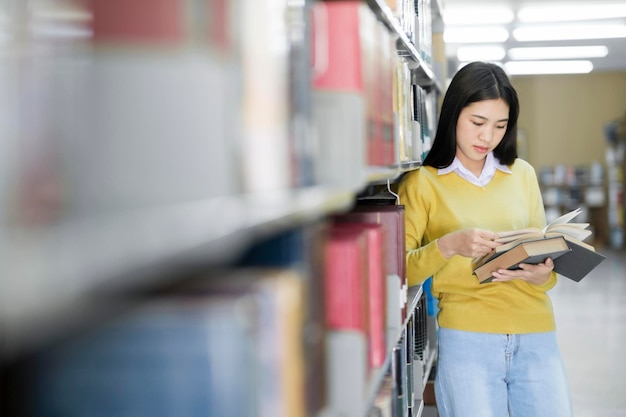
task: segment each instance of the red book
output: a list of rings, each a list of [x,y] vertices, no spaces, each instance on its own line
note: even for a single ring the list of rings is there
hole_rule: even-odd
[[[378,24],[371,29],[374,38],[373,47],[376,56],[370,63],[374,79],[371,83],[373,87],[372,96],[372,117],[377,127],[377,147],[375,156],[369,155],[370,158],[374,158],[376,165],[388,166],[397,163],[395,144],[393,137],[394,121],[393,98],[393,83],[395,63],[393,58],[396,54],[395,41],[388,29],[384,25]]]
[[[181,42],[184,38],[183,17],[182,13],[185,6],[181,0],[93,0],[92,5],[94,38],[96,42],[102,41],[120,43],[148,43],[152,44],[175,43]]]
[[[337,217],[337,221],[381,224],[384,226],[386,239],[385,246],[386,250],[385,269],[387,274],[397,274],[401,280],[403,294],[399,295],[403,299],[402,318],[406,318],[406,301],[405,297],[407,288],[406,283],[406,255],[404,206],[400,205],[357,205],[349,212]]]
[[[327,328],[334,330],[356,330],[361,332],[366,336],[369,332],[368,316],[366,312],[368,296],[367,269],[367,237],[365,231],[361,228],[338,227],[330,229],[324,248],[324,288],[325,318]]]
[[[339,1],[337,2],[316,2],[313,7],[312,21],[313,35],[312,53],[313,81],[314,88],[335,91],[344,91],[364,93],[363,59],[362,41],[360,27],[359,10],[370,6],[358,1]]]
[[[366,155],[366,162],[370,165],[384,165],[383,135],[379,93],[383,63],[381,59],[381,49],[379,37],[386,29],[366,3],[354,0],[314,3],[312,18],[312,64],[313,86],[315,91],[324,95],[338,106],[348,99],[346,114],[338,115],[339,121],[354,126],[363,126],[362,138],[357,138],[364,144]],[[356,97],[358,104],[352,102]]]
[[[368,305],[366,310],[369,316],[369,332],[368,336],[369,346],[369,367],[376,368],[383,365],[387,354],[386,341],[386,311],[387,307],[385,261],[385,233],[383,225],[371,223],[337,223],[332,227],[336,229],[351,228],[355,230],[361,230],[365,232],[367,240],[366,256],[367,264]]]

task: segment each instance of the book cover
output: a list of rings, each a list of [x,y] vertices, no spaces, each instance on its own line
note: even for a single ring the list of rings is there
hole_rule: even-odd
[[[391,375],[386,375],[381,384],[374,401],[374,405],[370,411],[368,417],[393,417],[392,410],[392,403],[393,401],[392,396],[392,382]]]
[[[367,4],[355,1],[315,2],[311,9],[311,68],[313,108],[313,117],[318,140],[318,154],[324,157],[316,160],[316,173],[319,183],[352,187],[362,186],[367,174],[365,167],[369,165],[378,166],[383,164],[383,129],[377,117],[382,112],[377,107],[377,78],[381,65],[376,37],[381,24]]]
[[[394,274],[401,278],[401,292],[398,297],[401,301],[401,316],[403,321],[406,317],[406,295],[407,287],[406,283],[405,238],[404,206],[400,205],[371,205],[364,201],[362,201],[349,212],[335,217],[334,220],[338,222],[356,222],[382,224],[385,230],[386,241],[385,246],[386,250],[385,261],[385,266],[386,274]]]
[[[386,263],[387,273],[397,274],[403,281],[403,285],[406,281],[405,240],[404,206],[400,205],[370,205],[364,201],[354,207],[352,211],[345,215],[354,219],[359,219],[364,222],[371,222],[385,225],[387,245]]]
[[[327,382],[328,398],[326,411],[333,411],[329,414],[323,411],[322,415],[343,416],[365,416],[368,408],[370,399],[367,395],[369,385],[367,361],[367,341],[363,332],[351,330],[328,331],[327,344],[327,361],[326,365],[328,378]]]
[[[294,153],[293,142],[290,136],[290,112],[293,108],[291,83],[298,81],[290,77],[289,56],[292,45],[288,43],[290,26],[283,21],[289,12],[286,2],[277,2],[270,7],[267,2],[246,0],[238,8],[238,19],[237,26],[246,29],[239,32],[241,59],[241,73],[242,79],[240,104],[242,139],[241,144],[235,144],[240,159],[241,179],[245,192],[265,192],[291,188],[297,181],[296,167],[294,163],[299,158]]]
[[[253,366],[246,370],[246,378],[252,382],[254,390],[250,398],[256,399],[256,413],[260,416],[304,417],[306,414],[306,384],[304,346],[305,301],[308,295],[303,274],[296,268],[251,267],[220,271],[200,275],[196,278],[182,284],[177,291],[166,294],[165,298],[183,306],[208,306],[213,298],[230,299],[235,313],[246,327],[253,350]],[[210,343],[212,349],[221,349],[220,344]]]
[[[92,23],[94,38],[97,42],[107,41],[133,43],[177,43],[182,41],[184,37],[183,19],[182,14],[183,8],[178,0],[95,0],[91,5],[94,18]]]
[[[555,219],[542,229],[536,228],[529,228],[497,233],[500,237],[496,241],[503,243],[490,254],[473,260],[474,273],[478,276],[481,282],[489,282],[491,272],[503,267],[508,262],[512,261],[514,256],[523,256],[518,247],[527,243],[534,248],[541,246],[548,242],[556,242],[555,239],[562,238],[568,249],[565,253],[551,253],[541,259],[545,254],[535,253],[540,257],[524,261],[528,263],[539,263],[549,256],[554,260],[554,272],[578,282],[583,278],[604,260],[605,256],[597,252],[593,246],[583,241],[593,233],[588,228],[590,223],[575,223],[571,221],[582,211],[579,207]],[[516,255],[508,254],[515,250]],[[504,255],[508,256],[499,260]],[[548,250],[547,246],[543,249]]]
[[[388,30],[384,25],[380,24],[376,27],[377,53],[376,65],[378,70],[375,85],[377,89],[375,100],[375,118],[380,130],[381,138],[381,161],[382,165],[390,165],[398,163],[398,158],[396,154],[396,144],[394,141],[394,94],[393,90],[395,61],[395,41]]]
[[[367,312],[368,289],[367,280],[367,237],[363,229],[334,227],[329,230],[328,237],[324,245],[324,287],[325,321],[327,328],[333,330],[354,330],[362,332],[365,337],[369,331],[369,322]]]
[[[511,249],[522,242],[561,236],[565,237],[568,241],[572,241],[580,245],[584,245],[593,250],[593,247],[583,242],[586,239],[593,233],[588,228],[590,223],[574,223],[570,221],[582,211],[578,208],[559,217],[549,223],[542,229],[531,227],[507,231],[496,232],[499,236],[496,242],[501,243],[493,252],[482,257],[475,258],[472,264],[479,266],[485,263],[494,257]]]
[[[518,269],[520,263],[536,264],[545,261],[548,257],[554,260],[571,251],[564,237],[557,237],[519,243],[516,246],[481,265],[475,266],[474,273],[478,278],[481,283],[491,282],[493,278],[492,273],[500,269]]]
[[[324,319],[325,311],[323,294],[322,251],[324,239],[328,230],[328,225],[322,222],[309,224],[291,229],[271,236],[256,243],[248,248],[237,262],[237,267],[254,268],[292,268],[298,270],[303,276],[306,296],[302,303],[304,314],[302,329],[304,354],[307,359],[304,364],[305,368],[306,399],[308,415],[315,415],[323,409],[326,403],[325,344],[326,331]]]
[[[60,343],[37,354],[29,377],[32,388],[28,398],[33,415],[141,415],[170,417],[196,415],[215,416],[307,416],[304,407],[302,332],[303,278],[290,270],[241,269],[220,275],[201,276],[191,282],[164,289],[163,293],[147,294],[144,302],[132,310]]]
[[[338,223],[333,226],[340,229],[345,228],[357,230],[361,230],[365,233],[367,242],[366,249],[367,266],[368,304],[367,313],[369,317],[369,331],[368,336],[369,348],[368,355],[370,368],[380,368],[385,362],[387,351],[385,334],[386,330],[386,315],[387,311],[385,262],[385,233],[382,225],[373,223]]]
[[[264,337],[262,333],[253,331],[257,322],[256,305],[253,299],[243,309],[235,296],[211,296],[197,302],[180,302],[173,300],[160,300],[145,306],[85,334],[42,352],[37,357],[32,370],[32,390],[29,396],[32,416],[61,415],[69,416],[90,415],[145,415],[167,417],[186,415],[258,415],[260,396],[257,378],[261,371],[257,337]]]
[[[554,270],[561,275],[578,282],[586,276],[607,257],[597,252],[592,248],[587,245],[581,245],[568,239],[567,243],[572,251],[554,260]]]

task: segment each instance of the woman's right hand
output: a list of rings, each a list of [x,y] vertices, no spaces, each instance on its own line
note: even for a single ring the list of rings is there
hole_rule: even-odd
[[[495,242],[499,235],[491,231],[475,228],[470,229],[462,229],[443,236],[437,240],[437,244],[444,257],[448,259],[455,255],[459,255],[472,258],[484,256],[491,252],[491,251],[502,243]]]

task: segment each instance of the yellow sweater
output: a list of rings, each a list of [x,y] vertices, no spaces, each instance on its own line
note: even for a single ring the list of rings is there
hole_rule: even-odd
[[[429,277],[433,276],[432,293],[438,300],[438,322],[441,327],[469,331],[508,334],[542,332],[555,330],[555,325],[552,304],[546,292],[556,284],[557,277],[554,272],[544,285],[535,285],[519,280],[501,283],[479,284],[471,269],[471,259],[457,255],[446,260],[439,250],[436,241],[439,237],[462,228],[478,228],[500,231],[529,227],[544,227],[546,222],[544,209],[535,171],[532,166],[523,160],[517,159],[511,167],[512,173],[507,173],[497,170],[491,182],[483,187],[475,186],[454,173],[438,175],[436,167],[422,167],[407,174],[399,186],[400,203],[405,206],[406,225],[407,277],[410,286],[418,285]]]

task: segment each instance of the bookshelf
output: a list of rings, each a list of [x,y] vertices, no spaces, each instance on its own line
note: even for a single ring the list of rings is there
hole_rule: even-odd
[[[613,121],[605,123],[605,138],[607,142],[606,158],[607,174],[607,216],[610,233],[608,240],[611,246],[616,249],[624,249],[624,224],[626,220],[626,213],[624,210],[624,199],[623,195],[624,181],[624,171],[626,167],[624,152],[626,140],[626,115]]]
[[[577,218],[577,222],[589,222],[594,232],[595,244],[602,245],[609,241],[610,228],[607,215],[607,178],[604,165],[598,162],[587,165],[566,165],[562,164],[543,167],[539,172],[539,180],[545,207],[547,220],[550,221],[570,211],[580,207],[583,211]]]
[[[5,150],[0,168],[0,405],[3,415],[46,415],[20,402],[31,395],[29,384],[14,387],[10,381],[27,379],[33,360],[93,334],[151,304],[144,296],[166,289],[190,281],[200,270],[211,276],[229,276],[252,247],[272,248],[276,238],[293,233],[316,242],[320,234],[308,231],[326,223],[331,215],[348,212],[364,187],[396,181],[403,173],[417,168],[428,149],[425,139],[436,124],[436,101],[443,88],[432,68],[424,16],[414,19],[417,8],[439,20],[439,1],[397,2],[370,0],[356,3],[385,43],[368,52],[371,60],[383,62],[388,90],[382,92],[390,111],[378,130],[391,159],[375,162],[367,160],[367,120],[359,136],[349,126],[339,136],[346,146],[329,148],[323,125],[316,116],[316,91],[311,82],[312,9],[325,5],[323,1],[285,2],[279,5],[257,0],[217,1],[173,0],[138,0],[9,0],[0,4],[0,12],[11,20],[0,86],[7,93],[0,102],[8,121],[0,129],[0,142]],[[390,373],[394,348],[406,337],[424,303],[422,288],[408,289],[407,317],[388,329],[386,362],[363,380],[364,391],[355,402],[358,416],[368,414]],[[279,268],[296,269],[308,294],[317,291],[311,277],[319,277],[308,252],[316,243],[307,243],[301,252],[277,263]],[[332,416],[336,411],[317,398],[315,406],[294,407],[309,416]],[[419,359],[425,382],[434,360],[432,342],[426,358]],[[418,87],[430,107],[406,92]],[[315,306],[308,306],[303,320],[314,320]],[[419,409],[419,383],[415,385],[414,411]],[[368,106],[362,94],[355,103]],[[219,311],[233,321],[228,309]]]

